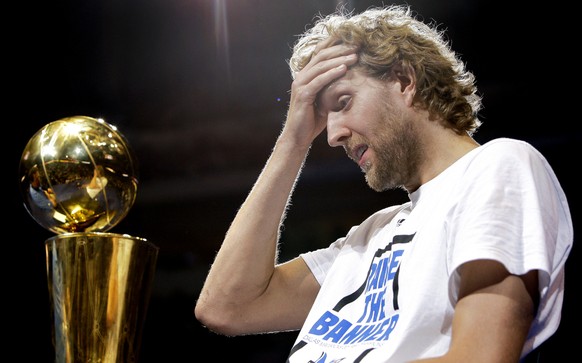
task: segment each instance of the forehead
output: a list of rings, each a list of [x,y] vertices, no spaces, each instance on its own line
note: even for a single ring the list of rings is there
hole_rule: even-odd
[[[352,68],[347,71],[345,75],[336,79],[323,88],[318,95],[318,100],[322,100],[333,95],[338,92],[355,91],[363,87],[370,86],[373,84],[378,84],[382,81],[368,75],[362,71],[355,68]]]
[[[322,89],[319,94],[320,97],[324,97],[329,94],[334,92],[336,90],[345,87],[354,85],[353,81],[360,77],[359,72],[353,69],[349,69],[344,76],[338,78],[331,82]]]

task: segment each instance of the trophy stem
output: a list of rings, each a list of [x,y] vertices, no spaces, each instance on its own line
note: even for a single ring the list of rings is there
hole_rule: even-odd
[[[62,234],[46,240],[47,273],[49,286],[49,295],[53,320],[53,343],[55,347],[55,363],[122,363],[137,362],[148,303],[151,293],[158,252],[158,248],[144,239],[119,234],[94,232]]]

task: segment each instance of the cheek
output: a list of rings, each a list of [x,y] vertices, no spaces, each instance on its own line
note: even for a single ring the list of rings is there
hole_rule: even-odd
[[[367,107],[363,107],[357,115],[355,123],[357,126],[359,132],[368,136],[368,137],[372,137],[380,131],[385,129],[388,121],[386,112],[375,107],[372,104]]]

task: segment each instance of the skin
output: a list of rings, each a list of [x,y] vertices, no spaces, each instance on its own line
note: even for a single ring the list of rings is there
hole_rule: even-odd
[[[41,188],[40,173],[36,170],[33,175],[32,179],[30,183],[32,187],[38,190],[42,190],[42,191],[53,207],[57,205],[57,201],[56,196],[52,188],[48,188],[44,189]]]
[[[290,104],[286,122],[269,159],[231,225],[206,279],[195,308],[196,318],[211,330],[227,335],[237,335],[300,329],[315,299],[320,287],[301,257],[282,263],[277,263],[277,246],[281,224],[298,176],[314,140],[326,129],[328,142],[332,147],[343,147],[365,174],[368,185],[378,191],[401,187],[411,192],[434,177],[478,145],[470,136],[458,134],[443,126],[442,120],[429,120],[427,112],[412,105],[416,90],[415,77],[413,69],[396,68],[388,80],[378,80],[365,75],[360,69],[350,67],[357,62],[356,50],[343,45],[334,45],[328,40],[319,44],[312,59],[292,82]],[[500,263],[480,259],[466,264],[460,268],[460,293],[453,320],[452,341],[448,353],[442,357],[421,360],[417,362],[517,362],[535,313],[537,297],[537,273],[533,271],[524,276],[511,276]]]

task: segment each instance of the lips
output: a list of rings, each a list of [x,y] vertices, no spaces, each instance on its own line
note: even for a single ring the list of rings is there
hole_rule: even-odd
[[[368,146],[364,144],[361,144],[349,149],[348,153],[349,157],[353,160],[359,165],[363,164],[362,158],[364,154],[368,148]]]

